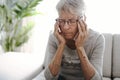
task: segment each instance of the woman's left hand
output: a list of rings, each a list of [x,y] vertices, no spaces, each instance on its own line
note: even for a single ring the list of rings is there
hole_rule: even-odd
[[[75,44],[76,48],[83,47],[85,41],[88,36],[88,31],[86,23],[82,20],[79,20],[78,25],[78,32],[75,37]]]

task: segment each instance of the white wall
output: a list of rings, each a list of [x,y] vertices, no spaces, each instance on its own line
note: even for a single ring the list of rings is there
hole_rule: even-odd
[[[37,8],[37,10],[41,12],[42,13],[34,18],[36,23],[36,27],[34,31],[34,48],[33,48],[35,53],[40,53],[38,52],[43,53],[44,53],[46,48],[48,38],[50,30],[54,28],[55,18],[57,18],[57,14],[55,6],[57,1],[58,0],[43,0]]]
[[[94,29],[100,32],[107,33],[120,33],[119,29],[118,29],[120,25],[120,17],[119,13],[120,15],[119,7],[120,9],[119,0],[86,0],[87,8],[87,9],[88,25]]]
[[[87,17],[87,21],[88,27],[92,28],[97,31],[104,33],[120,33],[119,29],[118,28],[120,25],[120,15],[119,15],[120,13],[119,9],[120,5],[119,4],[119,0],[85,0],[87,7],[87,11],[86,15]],[[44,0],[40,3],[41,4],[37,6],[37,10],[41,12],[41,14],[36,16],[32,19],[36,22],[36,28],[35,26],[34,32],[32,38],[33,36],[32,40],[33,38],[32,46],[29,47],[32,47],[32,49],[31,53],[35,53],[40,54],[43,58],[44,56],[44,55],[47,43],[49,33],[51,29],[55,29],[54,28],[55,19],[58,17],[57,14],[56,7],[55,7],[57,3],[60,0]]]

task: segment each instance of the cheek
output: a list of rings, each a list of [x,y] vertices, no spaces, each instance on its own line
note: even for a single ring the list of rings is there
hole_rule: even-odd
[[[74,33],[75,35],[78,31],[78,27],[77,26],[73,29],[74,31]]]

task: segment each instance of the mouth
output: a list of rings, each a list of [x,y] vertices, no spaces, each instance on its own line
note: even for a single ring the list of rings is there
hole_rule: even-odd
[[[69,33],[64,33],[65,36],[71,36],[73,34]]]
[[[64,37],[67,39],[72,39],[73,38],[73,34],[69,33],[64,33]]]

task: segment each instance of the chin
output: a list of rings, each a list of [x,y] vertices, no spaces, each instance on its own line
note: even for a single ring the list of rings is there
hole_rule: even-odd
[[[65,36],[65,39],[70,40],[74,39],[73,38],[72,36]]]

